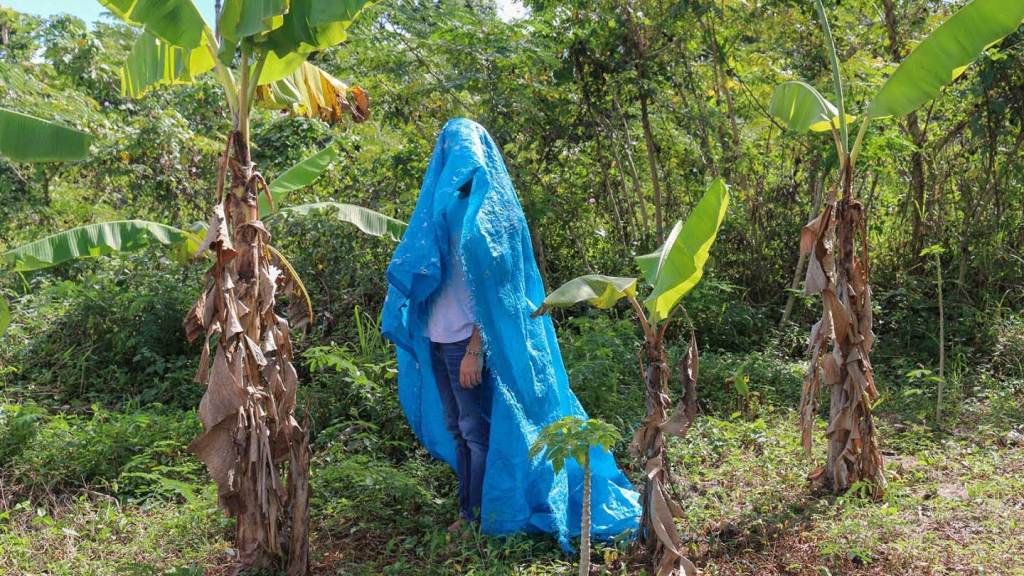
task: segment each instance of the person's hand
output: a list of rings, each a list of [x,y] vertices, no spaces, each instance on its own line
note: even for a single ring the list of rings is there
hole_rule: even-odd
[[[470,389],[480,384],[482,376],[482,357],[478,349],[475,354],[471,349],[468,348],[460,364],[459,382],[463,389]]]

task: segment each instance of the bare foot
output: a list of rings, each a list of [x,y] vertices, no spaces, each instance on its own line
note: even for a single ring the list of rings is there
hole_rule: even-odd
[[[466,523],[464,519],[459,518],[448,527],[447,530],[449,533],[460,532]]]

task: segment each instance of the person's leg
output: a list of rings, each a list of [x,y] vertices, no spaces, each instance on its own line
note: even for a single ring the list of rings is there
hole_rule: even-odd
[[[456,463],[455,470],[459,486],[458,496],[460,515],[465,520],[472,519],[464,512],[470,509],[468,476],[470,465],[470,453],[466,441],[462,435],[458,424],[459,414],[458,405],[452,390],[458,387],[458,371],[452,373],[444,351],[445,344],[431,343],[431,356],[432,367],[444,413],[446,428],[452,436],[454,442]]]
[[[464,514],[468,514],[469,519],[478,520],[482,499],[482,490],[488,447],[490,426],[489,417],[483,404],[485,382],[468,389],[462,387],[458,381],[458,373],[469,340],[445,346],[445,354],[450,373],[455,376],[452,380],[452,391],[458,410],[458,419],[457,424],[461,435],[468,447],[468,462],[466,478],[467,504]]]

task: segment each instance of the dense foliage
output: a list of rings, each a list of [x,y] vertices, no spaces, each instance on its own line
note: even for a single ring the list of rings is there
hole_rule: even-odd
[[[449,117],[466,116],[483,123],[502,147],[533,233],[539,263],[549,290],[583,274],[635,275],[633,256],[653,251],[717,176],[730,182],[730,205],[701,284],[685,300],[687,317],[665,337],[674,363],[686,350],[691,322],[701,345],[698,422],[689,438],[670,449],[685,470],[680,488],[690,555],[709,574],[842,572],[941,573],[947,559],[971,574],[1024,570],[1012,549],[1024,543],[997,515],[1015,509],[1020,526],[1024,366],[1024,31],[997,44],[931,103],[902,120],[874,123],[861,151],[858,195],[871,211],[867,224],[878,341],[874,352],[883,453],[893,456],[891,496],[879,506],[854,494],[840,501],[819,499],[804,486],[795,418],[808,328],[818,317],[818,304],[797,292],[798,235],[838,172],[828,139],[788,133],[767,113],[772,91],[782,81],[804,79],[830,97],[830,78],[812,3],[791,1],[529,0],[524,18],[503,22],[492,0],[395,0],[378,4],[354,22],[348,42],[311,58],[320,67],[369,91],[373,114],[366,123],[335,126],[265,110],[254,111],[252,159],[271,177],[334,140],[341,156],[313,185],[293,193],[297,200],[354,202],[405,220],[411,212],[437,131]],[[193,381],[199,349],[186,344],[180,322],[197,293],[203,266],[182,267],[159,245],[142,252],[69,264],[23,275],[0,268],[0,294],[12,302],[12,323],[0,342],[0,572],[119,575],[136,566],[178,569],[225,562],[228,534],[203,467],[183,449],[199,428],[193,409],[204,390]],[[551,542],[538,538],[478,539],[455,547],[440,528],[454,512],[453,478],[418,447],[396,404],[393,353],[377,335],[376,318],[385,290],[383,271],[393,245],[325,215],[278,214],[271,220],[275,243],[302,275],[316,312],[313,324],[296,339],[303,406],[313,419],[314,563],[325,573],[449,573],[548,574],[571,569]],[[0,252],[69,226],[135,217],[183,226],[206,219],[228,119],[217,82],[208,74],[193,84],[160,88],[141,100],[122,97],[118,73],[136,33],[110,18],[89,25],[67,15],[43,19],[0,7],[0,106],[81,128],[96,137],[85,161],[30,165],[0,158]],[[572,386],[587,410],[629,436],[645,414],[637,351],[643,338],[624,303],[608,314],[577,307],[554,313]],[[826,1],[847,86],[847,109],[861,111],[910,48],[962,3],[939,0]],[[944,561],[943,545],[919,540],[911,517],[924,509],[928,527],[947,519],[976,526]],[[942,268],[946,348],[944,420],[934,421],[939,352],[936,265]],[[600,546],[594,559],[612,574],[638,574],[624,554],[624,543]],[[80,541],[78,551],[47,557],[45,543]],[[967,499],[992,516],[984,520],[965,512]],[[944,248],[937,260],[920,254],[934,244]]]

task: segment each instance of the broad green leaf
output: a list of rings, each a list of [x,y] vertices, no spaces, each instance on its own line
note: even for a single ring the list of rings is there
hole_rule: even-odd
[[[142,26],[146,31],[168,43],[186,49],[197,48],[201,42],[206,24],[192,0],[98,0],[101,4],[108,8],[115,15],[129,23]]]
[[[225,0],[219,19],[218,30],[222,37],[231,41],[236,42],[246,37],[271,31],[282,25],[290,4],[289,0]]]
[[[282,25],[268,34],[268,44],[280,58],[284,58],[289,54],[297,52],[304,53],[325,49],[343,42],[347,37],[347,30],[356,16],[368,5],[372,3],[368,0],[292,0],[289,11],[285,16]]]
[[[154,87],[165,84],[191,83],[196,76],[214,68],[214,59],[204,42],[200,47],[191,50],[172,45],[154,36],[148,32],[144,32],[136,41],[121,71],[122,93],[133,98],[138,98]]]
[[[375,236],[387,237],[396,241],[400,240],[407,226],[404,222],[364,207],[343,203],[327,201],[282,208],[279,213],[291,213],[306,215],[318,211],[325,211],[331,213],[339,220],[353,224],[364,233]]]
[[[875,97],[867,111],[871,119],[906,115],[938,95],[941,88],[955,80],[984,50],[1016,30],[1024,18],[1024,2],[1017,0],[974,0],[957,12],[925,38],[902,62]]]
[[[338,156],[339,152],[336,144],[332,143],[318,152],[294,165],[270,182],[269,186],[274,207],[272,211],[264,195],[259,197],[259,213],[262,217],[276,210],[280,210],[287,194],[295,190],[312,184]]]
[[[723,180],[717,178],[708,187],[703,197],[688,217],[685,223],[677,222],[664,244],[655,252],[637,257],[637,263],[646,279],[654,288],[644,303],[650,312],[652,324],[667,318],[676,304],[700,281],[711,248],[726,213],[729,199],[727,187]]]
[[[0,108],[0,155],[21,162],[37,162],[79,160],[86,157],[93,137],[84,132],[6,109]]]
[[[4,296],[0,294],[0,336],[4,333],[10,322],[10,310],[8,302]]]
[[[585,301],[596,307],[604,309],[612,307],[622,298],[636,295],[637,278],[615,277],[600,275],[585,275],[570,280],[549,294],[540,306],[532,315],[537,316],[544,314],[552,307],[567,307]]]
[[[788,81],[779,85],[774,89],[769,107],[769,113],[785,125],[789,130],[802,133],[809,130],[817,132],[830,131],[832,126],[838,127],[839,121],[837,108],[820,94],[812,85],[799,81]],[[847,123],[852,122],[854,117],[847,115]]]
[[[365,7],[373,2],[365,0],[315,0],[311,3],[310,18],[311,22],[318,25],[322,25],[334,23],[344,23],[347,27],[358,15]]]
[[[294,73],[297,68],[304,63],[310,52],[292,52],[283,57],[279,57],[273,50],[266,53],[266,60],[260,74],[258,81],[258,85],[264,85],[273,83],[272,86],[276,87],[280,80]],[[297,101],[298,95],[296,95],[292,101]]]
[[[189,243],[195,240],[192,234],[174,227],[144,220],[127,220],[92,224],[70,229],[29,243],[2,253],[0,258],[6,265],[13,266],[16,271],[32,271],[52,267],[76,258],[93,257],[142,248],[153,241],[187,250]]]

